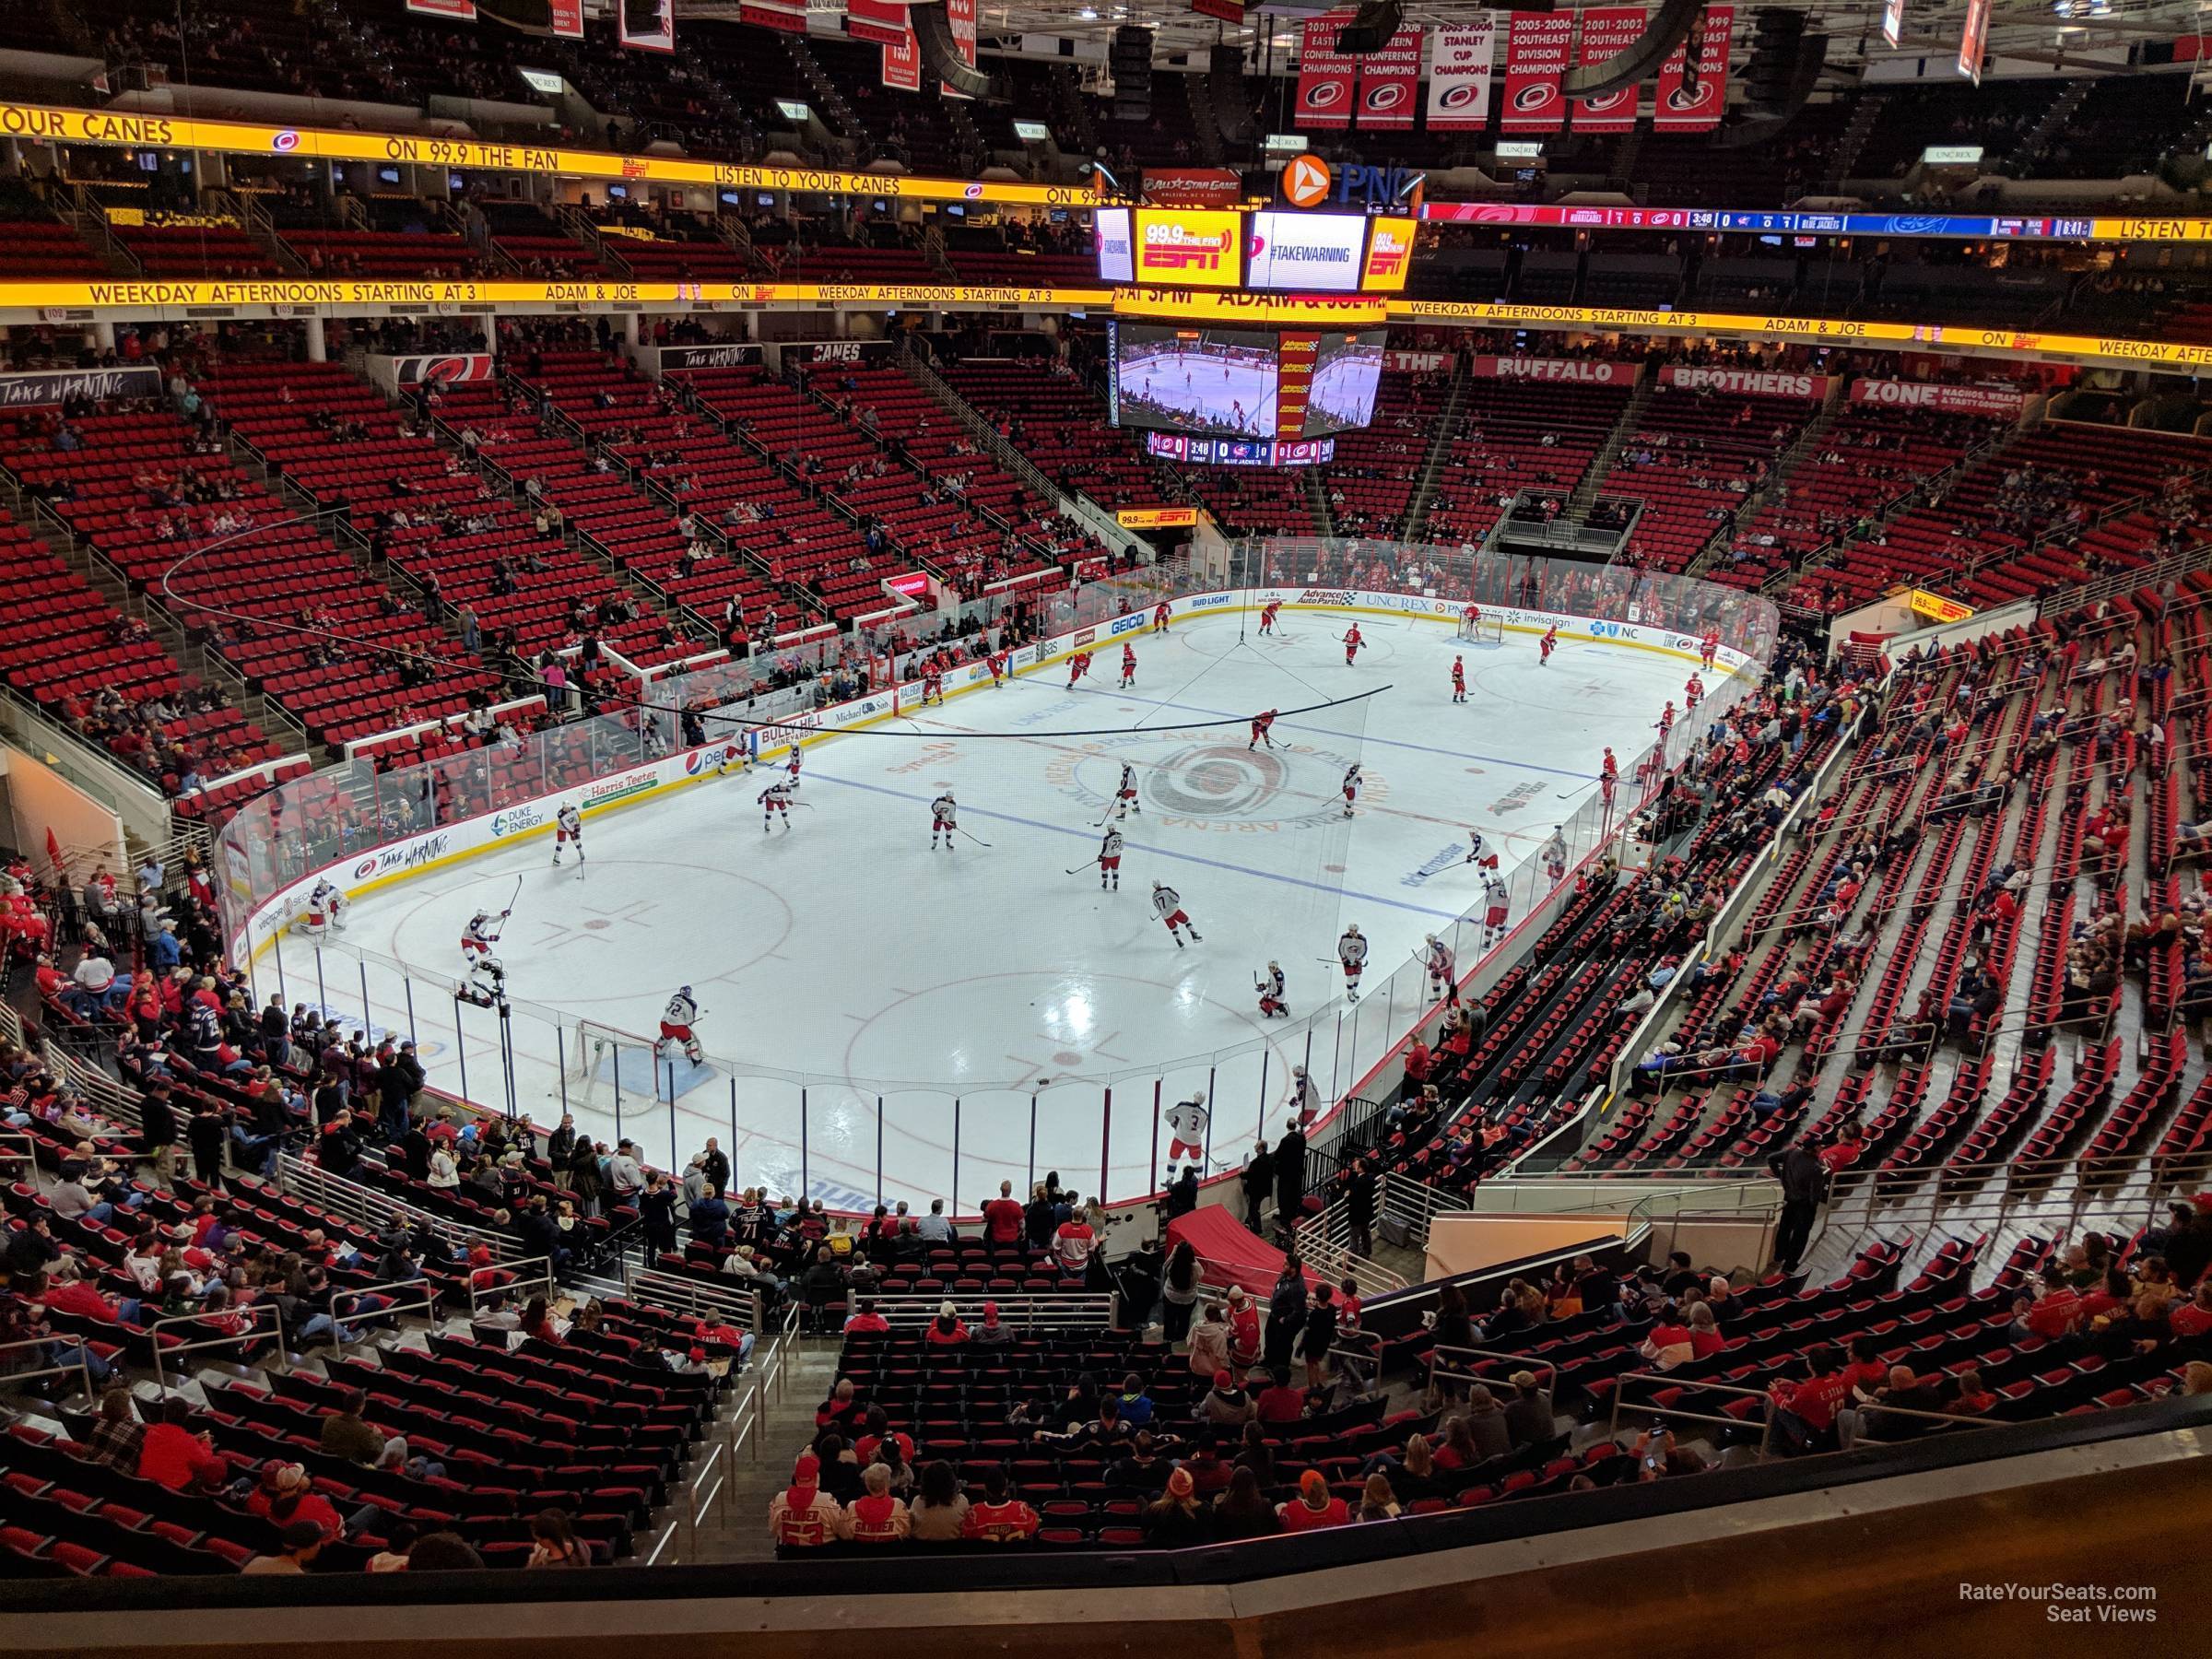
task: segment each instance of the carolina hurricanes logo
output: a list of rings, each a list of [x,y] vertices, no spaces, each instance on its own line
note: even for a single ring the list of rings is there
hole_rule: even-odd
[[[1379,113],[1394,110],[1405,101],[1407,91],[1401,83],[1390,83],[1370,87],[1365,93],[1364,107],[1369,112]]]
[[[421,376],[423,381],[445,383],[464,382],[474,378],[476,364],[469,356],[445,356],[429,359],[424,366]]]
[[[1678,86],[1669,91],[1666,97],[1666,103],[1669,111],[1687,112],[1698,109],[1709,101],[1702,86],[1695,89]]]
[[[1487,88],[1486,82],[1469,80],[1454,85],[1446,89],[1441,100],[1441,108],[1449,111],[1458,111],[1480,100]]]
[[[297,149],[302,140],[299,132],[289,129],[278,131],[272,138],[272,149],[278,154],[289,153]]]
[[[1557,86],[1547,83],[1537,83],[1521,88],[1513,93],[1512,103],[1515,112],[1525,113],[1534,112],[1548,109],[1559,101],[1560,94]]]
[[[1346,90],[1343,83],[1336,81],[1320,81],[1307,88],[1302,100],[1303,106],[1310,110],[1319,111],[1332,108],[1343,100]]]

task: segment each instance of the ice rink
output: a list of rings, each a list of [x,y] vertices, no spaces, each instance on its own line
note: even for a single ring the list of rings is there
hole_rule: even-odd
[[[808,747],[791,827],[763,833],[756,795],[782,769],[708,782],[587,821],[587,865],[556,869],[542,835],[404,882],[358,901],[340,948],[285,945],[286,992],[358,1021],[364,986],[373,1025],[415,1033],[434,1084],[487,1101],[514,1102],[546,1124],[568,1103],[586,1131],[612,1138],[618,1082],[622,1132],[677,1167],[712,1134],[734,1151],[738,1181],[849,1205],[947,1196],[959,1211],[1053,1168],[1078,1189],[1128,1197],[1158,1183],[1169,1138],[1155,1110],[1212,1085],[1209,1164],[1233,1167],[1261,1127],[1277,1134],[1292,1064],[1310,1064],[1324,1097],[1376,1060],[1413,1010],[1375,990],[1347,1022],[1333,950],[1347,922],[1371,942],[1366,983],[1374,988],[1480,896],[1478,873],[1463,863],[1469,826],[1480,828],[1512,871],[1594,790],[1602,747],[1634,755],[1692,665],[1679,657],[1621,646],[1565,641],[1543,667],[1532,635],[1509,633],[1503,646],[1462,646],[1441,622],[1360,616],[1367,648],[1347,667],[1339,616],[1290,611],[1267,640],[1251,614],[1182,619],[1167,634],[1135,631],[1136,688],[1117,691],[1121,640],[1100,645],[1089,677],[1070,692],[1065,665]],[[651,1037],[670,991],[694,987],[707,1065],[662,1067],[650,1082],[621,1062],[565,1080],[577,1018]],[[463,924],[512,896],[514,912],[500,947],[517,1009],[506,1046],[491,1013],[453,1003]],[[1142,812],[1128,818],[1120,891],[1101,892],[1092,859],[1123,761],[1135,767]],[[1175,887],[1204,941],[1178,949],[1148,902],[1153,880]],[[1373,697],[1277,723],[1274,752],[1247,749],[1249,715],[1363,693]],[[1261,1020],[1253,976],[1271,958],[1284,967],[1294,1020]],[[948,787],[960,802],[958,847],[932,851],[928,802]],[[1366,776],[1356,817],[1343,818],[1338,784],[1355,760]],[[1470,701],[1450,702],[1453,655],[1465,656]],[[1463,966],[1478,955],[1472,929],[1457,936]]]
[[[1274,437],[1278,371],[1272,359],[1263,363],[1194,353],[1161,352],[1128,360],[1122,369],[1123,395],[1173,413],[1199,430],[1252,437]]]

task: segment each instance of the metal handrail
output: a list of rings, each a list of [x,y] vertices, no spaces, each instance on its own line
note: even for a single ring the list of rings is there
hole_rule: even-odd
[[[765,1297],[761,1291],[732,1284],[728,1287],[642,1268],[629,1275],[625,1289],[632,1298],[658,1306],[675,1303],[695,1315],[704,1311],[727,1318],[759,1339],[765,1333]]]
[[[395,1280],[359,1288],[333,1286],[332,1318],[335,1326],[351,1319],[396,1317],[403,1312],[418,1312],[428,1320],[435,1322],[438,1289],[426,1279]],[[391,1295],[394,1304],[367,1314],[341,1314],[336,1312],[337,1301],[347,1298],[359,1298],[371,1295]],[[334,1332],[329,1346],[335,1347],[340,1346]]]
[[[541,1287],[549,1294],[558,1288],[558,1282],[553,1273],[550,1257],[542,1255],[497,1264],[500,1268],[517,1275],[512,1280],[503,1284],[478,1287],[472,1282],[468,1288],[469,1308],[472,1317],[481,1301],[493,1297],[512,1297],[522,1292]]]
[[[285,1190],[306,1196],[355,1224],[376,1227],[401,1217],[415,1224],[427,1226],[432,1234],[462,1255],[478,1242],[489,1247],[498,1265],[508,1265],[520,1246],[512,1237],[476,1228],[422,1209],[395,1195],[329,1172],[293,1153],[280,1153],[278,1166]]]
[[[100,1397],[89,1369],[89,1350],[86,1340],[72,1333],[20,1340],[0,1345],[0,1387],[9,1387],[47,1376],[76,1374],[80,1375],[87,1401],[97,1402]],[[19,1350],[41,1350],[51,1346],[66,1346],[73,1342],[76,1347],[78,1359],[72,1364],[42,1367],[29,1371],[6,1370],[4,1357]]]
[[[945,1301],[952,1302],[959,1318],[980,1317],[985,1301],[996,1302],[1002,1323],[1024,1329],[1106,1325],[1112,1323],[1113,1296],[1111,1292],[1052,1293],[1009,1293],[1002,1294],[964,1293],[960,1295],[877,1296],[872,1298],[876,1311],[893,1327],[924,1328],[935,1318]]]
[[[1556,1381],[1559,1368],[1552,1363],[1533,1359],[1525,1356],[1483,1347],[1438,1345],[1431,1351],[1429,1360],[1429,1382],[1431,1389],[1439,1376],[1487,1384],[1492,1380],[1477,1372],[1440,1368],[1438,1362],[1440,1356],[1467,1356],[1505,1361],[1534,1373],[1547,1373]]]
[[[211,1312],[188,1313],[163,1317],[147,1327],[152,1352],[156,1381],[166,1394],[170,1386],[165,1359],[186,1353],[235,1345],[245,1345],[265,1337],[272,1341],[279,1366],[283,1361],[281,1321],[275,1302],[264,1302]],[[247,1329],[195,1340],[164,1343],[161,1334],[168,1328],[187,1325],[204,1325],[208,1319],[221,1316],[224,1312],[244,1318]],[[265,1314],[265,1328],[254,1328],[263,1324]]]

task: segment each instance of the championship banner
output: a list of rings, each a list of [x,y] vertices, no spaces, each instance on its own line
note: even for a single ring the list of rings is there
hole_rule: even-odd
[[[1575,61],[1579,67],[1607,62],[1633,45],[1642,35],[1648,18],[1641,6],[1592,8],[1583,11],[1580,41]],[[1577,132],[1604,134],[1625,133],[1633,130],[1638,115],[1639,83],[1632,83],[1592,98],[1572,100],[1572,125]]]
[[[1993,0],[1968,0],[1956,68],[1959,75],[1971,79],[1977,88],[1980,84]]]
[[[550,33],[557,39],[582,40],[584,29],[583,0],[550,0]]]
[[[1191,0],[1190,9],[1195,14],[1234,25],[1241,24],[1244,18],[1244,0]]]
[[[1568,12],[1556,14],[1513,13],[1508,36],[1500,129],[1511,133],[1558,132],[1564,126],[1568,104],[1560,90],[1560,77],[1571,65],[1575,15]]]
[[[1707,391],[1740,395],[1818,399],[1825,395],[1830,382],[1826,376],[1786,372],[1670,365],[1661,368],[1658,383],[1686,390]]]
[[[1422,61],[1423,31],[1417,26],[1399,29],[1380,51],[1358,59],[1359,100],[1358,126],[1363,131],[1410,130],[1414,127]]]
[[[905,0],[846,0],[845,30],[852,39],[888,46],[899,44],[910,35]]]
[[[2018,389],[1978,385],[1958,385],[1889,380],[1859,379],[1853,382],[1850,394],[1851,404],[1927,409],[1941,413],[2006,419],[2017,418],[2025,409],[2030,394]]]
[[[978,15],[976,0],[944,0],[947,19],[954,43],[966,65],[972,69],[977,64]],[[968,95],[958,91],[948,84],[940,81],[940,94],[947,98],[967,100]]]
[[[1488,124],[1496,35],[1495,15],[1487,15],[1480,22],[1433,29],[1429,33],[1430,50],[1426,121],[1429,131],[1477,130]]]
[[[463,21],[475,21],[477,14],[475,0],[406,0],[406,10],[409,12]]]
[[[1225,208],[1234,206],[1243,195],[1241,175],[1229,169],[1194,168],[1163,168],[1147,171],[1142,177],[1141,196],[1145,204],[1170,206]]]
[[[1336,33],[1353,19],[1350,12],[1335,12],[1305,21],[1301,37],[1295,129],[1348,127],[1354,101],[1355,60],[1335,51]]]
[[[0,374],[0,409],[18,410],[62,404],[65,399],[86,397],[100,401],[161,397],[164,389],[159,367],[147,364],[107,369],[59,371]]]
[[[1893,50],[1899,46],[1901,39],[1905,0],[1884,0],[1880,29],[1883,41]]]
[[[888,88],[917,93],[921,90],[922,66],[918,40],[909,26],[898,42],[887,42],[882,45],[880,76],[883,86]]]
[[[1731,61],[1734,6],[1709,6],[1701,26],[1677,43],[1663,61],[1659,71],[1653,121],[1654,130],[1678,132],[1710,131],[1717,128],[1724,113]],[[1686,84],[1688,53],[1694,45],[1699,52],[1695,88]]]
[[[623,48],[673,53],[675,47],[674,0],[616,0],[615,6],[618,22],[619,41]]]
[[[1470,359],[1469,372],[1475,378],[1598,385],[1630,385],[1635,381],[1639,368],[1635,364],[1596,359],[1559,359],[1477,355]]]

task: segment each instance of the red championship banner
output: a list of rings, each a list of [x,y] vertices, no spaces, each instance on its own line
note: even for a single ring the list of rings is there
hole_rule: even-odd
[[[1507,43],[1500,128],[1508,133],[1557,132],[1563,127],[1568,107],[1559,87],[1560,77],[1571,65],[1575,17],[1571,13],[1544,14],[1520,13],[1512,16]]]
[[[1607,62],[1634,44],[1642,34],[1647,21],[1645,10],[1639,7],[1594,7],[1581,12],[1581,36],[1575,62],[1581,67]],[[1572,100],[1574,130],[1583,133],[1625,133],[1633,130],[1638,115],[1639,82],[1633,82],[1591,98]]]
[[[1338,31],[1352,20],[1350,12],[1337,12],[1305,21],[1302,30],[1297,97],[1297,129],[1348,127],[1354,102],[1355,60],[1336,51],[1335,43]]]
[[[476,0],[406,0],[406,11],[455,20],[475,21],[477,14]]]
[[[583,0],[550,0],[550,33],[558,39],[582,40],[584,29]]]
[[[1244,18],[1244,0],[1191,0],[1190,8],[1194,13],[1234,25],[1241,24]]]
[[[1679,132],[1712,131],[1719,125],[1725,110],[1731,57],[1734,6],[1708,6],[1700,29],[1694,29],[1663,59],[1658,76],[1653,121],[1654,130]],[[1693,47],[1698,51],[1696,85],[1687,85],[1688,55]]]
[[[917,40],[910,25],[897,42],[885,42],[881,48],[880,81],[887,88],[919,93],[922,82],[922,61]]]
[[[1408,130],[1414,127],[1422,63],[1423,32],[1418,26],[1398,29],[1380,51],[1359,59],[1359,127],[1363,131]]]
[[[947,21],[954,43],[965,64],[972,69],[977,62],[978,16],[977,0],[944,0]],[[940,92],[944,97],[966,100],[967,95],[940,81]]]
[[[1958,75],[1970,79],[1978,87],[1982,79],[1982,65],[1985,52],[1993,0],[1968,0],[1956,68]]]
[[[1430,131],[1479,130],[1488,124],[1496,32],[1494,18],[1488,14],[1477,21],[1430,29],[1426,124]]]
[[[675,50],[674,0],[618,0],[616,6],[619,42],[624,48],[672,53]]]
[[[783,32],[804,34],[806,30],[806,14],[799,0],[787,0],[787,4],[778,4],[773,0],[747,0],[739,8],[739,21],[746,25],[769,29]]]
[[[900,45],[909,36],[906,0],[846,0],[845,30],[850,38],[887,46]]]

